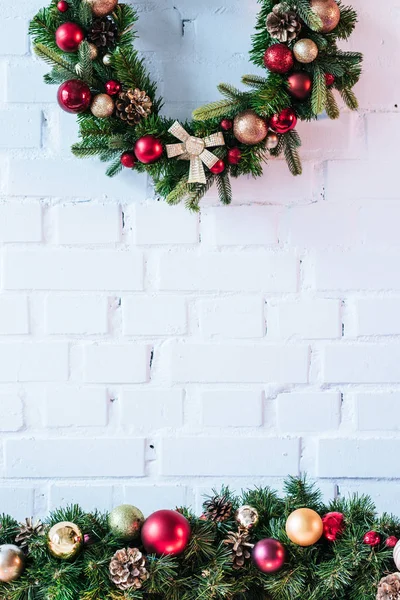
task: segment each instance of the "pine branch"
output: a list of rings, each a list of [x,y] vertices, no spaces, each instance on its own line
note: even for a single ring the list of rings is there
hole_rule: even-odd
[[[267,83],[267,79],[268,78],[255,75],[246,75],[242,76],[242,83],[250,87],[257,89],[263,88]]]
[[[313,12],[310,6],[309,0],[296,0],[295,4],[297,13],[304,22],[313,30],[317,32],[322,28],[322,22],[320,18]]]
[[[196,109],[193,113],[193,119],[201,121],[206,121],[223,117],[227,117],[239,112],[245,108],[245,104],[241,98],[234,100],[222,100],[211,103]]]
[[[58,52],[41,43],[39,43],[34,46],[34,50],[37,55],[48,64],[52,66],[55,70],[60,69],[60,73],[62,72],[68,75],[69,78],[76,78],[76,73],[75,69],[76,63],[71,60],[66,58]]]
[[[340,90],[341,95],[343,100],[347,106],[350,110],[357,110],[359,106],[358,101],[353,91],[349,88],[346,87]]]
[[[326,112],[329,118],[332,119],[338,119],[340,115],[340,112],[333,93],[331,89],[327,89],[326,108]]]
[[[188,196],[189,192],[188,177],[186,174],[180,181],[171,192],[167,195],[166,200],[167,204],[174,205],[180,203],[184,198]]]
[[[299,140],[298,135],[295,131],[291,131],[283,136],[284,153],[289,169],[293,175],[297,176],[302,174],[302,167],[300,157],[297,149],[299,146]]]
[[[315,115],[317,115],[323,112],[325,108],[327,99],[327,88],[325,79],[325,75],[321,68],[316,64],[314,71],[313,82],[313,86],[311,100],[312,109]]]
[[[229,175],[226,171],[216,176],[216,183],[220,201],[225,205],[229,205],[232,201],[232,190]]]

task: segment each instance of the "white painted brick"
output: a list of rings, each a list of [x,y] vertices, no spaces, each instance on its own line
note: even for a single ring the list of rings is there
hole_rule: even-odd
[[[364,200],[369,199],[392,198],[394,199],[398,197],[398,192],[397,185],[393,185],[393,173],[394,165],[392,161],[379,159],[381,160],[357,161],[352,160],[346,161],[332,161],[328,162],[326,192],[326,196],[329,201],[339,198],[344,199],[360,199]],[[375,176],[379,172],[379,177]]]
[[[235,476],[239,477],[264,476],[278,476],[298,473],[299,449],[299,441],[295,439],[265,438],[193,438],[163,439],[162,463],[161,467],[163,476],[192,476],[194,472],[198,476]],[[257,457],[257,460],[249,460],[249,457]],[[275,457],[272,461],[271,456]]]
[[[211,338],[215,336],[221,336],[227,338],[252,338],[263,337],[265,333],[265,324],[263,312],[264,306],[264,302],[261,297],[241,296],[211,300],[204,300],[199,303],[200,321],[200,327],[202,335]]]
[[[21,485],[15,486],[4,485],[2,482],[1,497],[2,513],[11,515],[16,519],[23,522],[27,515],[32,515],[34,512],[34,488]]]
[[[400,382],[400,371],[398,367],[398,358],[400,354],[400,348],[399,344],[376,344],[370,343],[368,344],[347,345],[339,344],[328,346],[325,350],[323,364],[323,381],[330,383],[395,383]]]
[[[340,481],[339,487],[340,497],[347,499],[351,495],[355,494],[362,495],[367,495],[371,497],[379,514],[385,512],[389,514],[393,514],[393,507],[396,507],[400,501],[400,484],[394,480],[384,481],[374,481],[370,479],[364,480],[353,480],[345,479]]]
[[[398,464],[397,455],[400,444],[400,440],[380,439],[353,439],[337,438],[335,439],[320,439],[318,446],[319,457],[318,462],[318,476],[323,477],[380,478],[398,477]]]
[[[205,427],[258,427],[262,425],[262,395],[260,391],[252,390],[210,390],[202,392],[202,422]]]
[[[382,149],[384,148],[391,152],[394,152],[396,148],[395,139],[396,141],[396,136],[400,134],[400,113],[371,113],[366,115],[368,151],[369,155],[378,158],[382,156]],[[390,136],[388,136],[388,131],[390,131]]]
[[[23,410],[23,406],[21,398],[16,393],[0,393],[0,431],[17,431],[22,428],[24,423]]]
[[[355,304],[357,317],[357,332],[359,336],[368,335],[393,335],[400,334],[400,298],[364,298],[357,300]]]
[[[120,241],[121,236],[122,218],[120,208],[116,205],[110,204],[104,205],[100,204],[82,203],[74,204],[60,205],[54,208],[55,216],[55,221],[56,241],[60,244],[99,244],[116,243]]]
[[[74,334],[79,335],[104,334],[108,332],[107,298],[100,296],[89,296],[49,295],[46,300],[45,312],[46,318],[46,331],[50,334]]]
[[[38,60],[33,61],[31,59],[22,61],[16,69],[14,63],[9,62],[7,72],[7,94],[6,98],[9,103],[27,103],[27,90],[29,90],[29,103],[56,103],[57,88],[55,86],[45,85],[43,81],[43,75],[49,71],[48,66]]]
[[[337,338],[341,337],[340,301],[335,300],[323,299],[314,299],[310,300],[306,300],[282,302],[275,305],[268,305],[267,316],[268,337],[275,339],[288,339],[292,337],[298,337],[308,339],[322,339]]]
[[[3,34],[0,38],[0,55],[25,55],[28,51],[28,21],[25,19],[5,19],[3,21],[3,28],[4,26]],[[5,130],[1,127],[2,133]]]
[[[96,485],[91,482],[85,485],[67,484],[55,484],[50,487],[50,504],[49,509],[54,510],[62,507],[66,507],[77,503],[84,511],[93,511],[96,509],[102,511],[110,511],[113,507],[113,487],[110,485]]]
[[[233,206],[227,207],[224,206],[220,207],[211,207],[202,212],[201,225],[201,237],[202,243],[219,246],[262,245],[273,245],[278,243],[277,224],[279,212],[275,207],[263,206]]]
[[[51,249],[40,248],[32,250],[8,249],[5,253],[3,267],[3,284],[5,289],[16,290],[20,289],[61,290],[134,290],[142,289],[143,283],[143,259],[141,254],[124,251],[105,250]]]
[[[124,390],[122,404],[122,421],[123,426],[153,430],[168,427],[179,427],[183,425],[183,392],[180,390]]]
[[[2,294],[0,297],[0,334],[29,334],[29,329],[28,299],[25,295],[6,294]]]
[[[335,392],[323,392],[319,393],[311,392],[293,392],[289,393],[279,394],[277,398],[277,412],[278,428],[283,432],[316,432],[332,430],[336,430],[340,423],[340,409],[341,401],[340,394]]]
[[[68,345],[64,343],[31,342],[21,343],[9,342],[11,343],[0,343],[0,382],[54,382],[67,380],[68,376]]]
[[[357,393],[356,398],[357,424],[360,431],[400,431],[400,393],[396,392],[386,393],[377,392],[375,393]]]
[[[146,517],[158,510],[167,509],[175,509],[176,507],[193,505],[192,496],[187,488],[183,486],[153,486],[155,485],[142,486],[126,485],[124,491],[124,502],[138,506]]]
[[[195,244],[199,242],[198,225],[198,216],[185,209],[184,205],[170,206],[162,202],[145,205],[139,205],[134,208],[133,220],[132,224],[134,243],[140,245],[154,245]]]
[[[148,377],[150,357],[150,349],[148,346],[135,344],[92,344],[84,347],[84,381],[91,383],[138,383],[147,381]]]
[[[42,238],[41,205],[36,202],[30,202],[26,204],[8,202],[0,204],[0,242],[40,242]]]
[[[47,391],[47,395],[45,401],[45,425],[50,428],[61,427],[104,427],[107,423],[107,397],[105,389],[87,387],[83,388],[69,387],[59,387]]]
[[[15,148],[36,148],[40,146],[41,142],[41,122],[42,118],[40,110],[35,108],[31,109],[21,108],[15,109],[11,108],[6,110],[0,110],[0,131],[2,132],[0,138],[0,149]]]
[[[123,323],[123,330],[125,335],[167,335],[171,336],[184,334],[187,330],[187,311],[186,302],[183,297],[166,295],[162,296],[146,296],[126,297],[122,299]]]
[[[359,212],[359,219],[360,241],[368,247],[374,246],[383,247],[398,247],[400,243],[400,239],[397,224],[400,217],[400,207],[397,199],[387,201],[383,200],[378,203],[373,202],[367,203],[360,207]]]
[[[114,438],[84,439],[77,438],[67,439],[9,439],[5,440],[5,467],[6,477],[13,478],[36,478],[121,477],[140,477],[144,475],[144,440],[135,438],[125,439]],[[110,460],[117,456],[129,456],[132,460]]]

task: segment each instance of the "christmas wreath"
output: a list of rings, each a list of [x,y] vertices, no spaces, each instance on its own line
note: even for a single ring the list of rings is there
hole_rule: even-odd
[[[81,140],[71,149],[77,157],[99,156],[102,161],[111,162],[106,174],[113,177],[124,167],[148,173],[154,181],[156,193],[172,205],[184,200],[190,209],[198,210],[200,199],[215,182],[221,201],[228,205],[231,200],[230,178],[245,175],[260,176],[267,158],[283,154],[293,175],[301,175],[301,163],[298,152],[301,142],[295,128],[298,119],[312,120],[325,110],[330,119],[338,119],[339,111],[334,92],[338,92],[349,109],[357,110],[357,101],[352,89],[360,77],[362,54],[355,52],[343,52],[337,43],[350,37],[357,21],[356,11],[337,0],[262,0],[251,52],[252,63],[267,69],[265,77],[246,75],[241,79],[250,90],[242,91],[225,83],[218,87],[224,99],[194,110],[193,121],[180,123],[161,115],[162,102],[141,58],[133,46],[137,16],[133,8],[114,0],[52,0],[49,7],[41,9],[31,22],[30,29],[36,54],[53,68],[45,77],[45,83],[59,84],[58,101],[64,111],[78,114]]]

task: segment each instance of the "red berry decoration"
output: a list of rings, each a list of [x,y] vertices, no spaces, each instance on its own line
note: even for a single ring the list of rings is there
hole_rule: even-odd
[[[59,105],[64,111],[72,113],[79,113],[83,112],[89,108],[91,101],[91,93],[90,88],[82,81],[77,79],[73,79],[65,82],[59,87],[57,97]]]
[[[69,53],[76,52],[80,44],[84,38],[84,32],[82,28],[75,23],[71,22],[66,22],[58,27],[55,34],[57,46],[63,51]]]
[[[311,76],[307,73],[303,72],[294,73],[289,76],[287,80],[288,82],[288,90],[290,95],[296,99],[300,100],[304,100],[310,95],[312,88],[312,80]]]
[[[266,67],[269,71],[282,74],[286,73],[292,69],[294,64],[294,60],[292,51],[284,44],[278,43],[274,44],[267,49],[264,56],[264,63]]]
[[[330,541],[336,541],[339,535],[343,533],[344,529],[344,515],[339,512],[331,512],[322,517],[323,527],[323,534],[326,539]]]
[[[326,72],[325,77],[326,84],[329,88],[330,87],[334,84],[335,80],[335,76],[333,74],[327,73]]]
[[[252,553],[252,558],[254,563],[261,572],[266,573],[275,573],[283,567],[285,561],[286,553],[284,546],[276,539],[268,538],[259,541],[254,547]]]
[[[277,133],[282,134],[286,133],[291,130],[296,126],[297,122],[297,118],[295,112],[290,108],[285,108],[281,112],[274,115],[272,117],[269,125],[271,129]]]
[[[159,510],[151,515],[145,522],[142,528],[141,535],[143,544],[147,552],[157,554],[158,556],[163,555],[177,556],[183,552],[187,546],[190,538],[191,532],[190,524],[186,518],[178,512],[171,510]]]
[[[214,174],[221,174],[225,169],[225,164],[223,160],[221,158],[214,166],[210,168],[210,171]]]
[[[155,137],[151,135],[146,135],[138,140],[135,145],[134,149],[137,159],[141,162],[145,164],[153,163],[160,159],[163,153],[163,147],[161,142]]]
[[[223,119],[220,124],[221,128],[225,131],[228,131],[232,129],[233,127],[233,121],[229,119]]]
[[[122,88],[122,86],[120,82],[114,80],[110,80],[105,84],[105,88],[108,95],[113,96],[119,94]]]
[[[397,537],[395,536],[389,536],[385,541],[385,546],[388,548],[394,548],[398,542],[399,541]]]
[[[228,150],[227,156],[227,160],[229,164],[233,165],[237,165],[239,164],[241,160],[242,154],[241,150],[237,147]]]
[[[65,13],[69,8],[69,7],[68,3],[64,0],[60,0],[57,4],[57,8],[60,12]]]
[[[374,547],[378,546],[381,542],[381,538],[379,534],[375,531],[369,531],[364,535],[363,540],[364,544]]]
[[[135,165],[136,161],[136,157],[134,153],[132,152],[124,152],[121,156],[120,161],[123,166],[127,168],[133,168]]]

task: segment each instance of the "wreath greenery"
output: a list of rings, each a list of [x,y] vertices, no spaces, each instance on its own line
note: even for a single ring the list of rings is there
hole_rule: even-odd
[[[267,68],[265,77],[246,75],[241,79],[249,91],[242,91],[228,84],[220,84],[219,89],[224,98],[194,111],[193,120],[179,124],[161,114],[163,103],[140,55],[134,47],[137,14],[133,8],[114,0],[52,0],[49,7],[41,9],[30,23],[35,53],[53,68],[44,78],[47,84],[59,84],[58,100],[62,108],[78,114],[81,140],[71,149],[80,158],[96,156],[109,164],[106,175],[115,176],[125,166],[151,175],[156,193],[172,205],[184,200],[189,209],[198,210],[200,200],[215,182],[223,204],[230,204],[232,196],[230,178],[245,175],[262,176],[264,162],[270,157],[284,155],[293,175],[301,175],[301,163],[298,151],[302,141],[294,128],[297,119],[310,121],[325,111],[331,120],[340,117],[334,91],[338,92],[349,109],[357,110],[357,101],[352,89],[360,78],[362,55],[356,52],[344,52],[338,48],[338,42],[349,38],[357,22],[356,12],[338,0],[258,0],[261,4],[250,56],[255,65]]]

